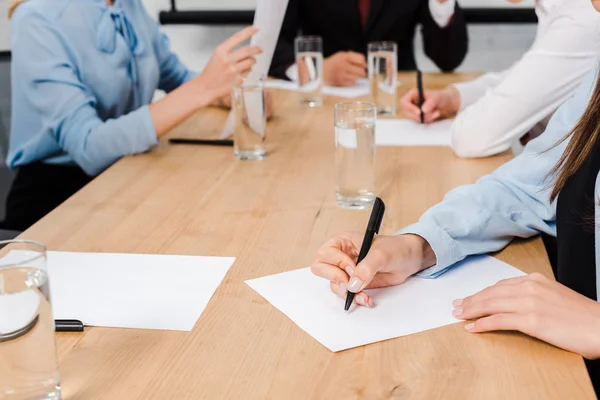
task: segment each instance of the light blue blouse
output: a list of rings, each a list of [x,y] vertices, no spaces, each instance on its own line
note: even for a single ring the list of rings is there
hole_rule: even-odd
[[[541,232],[556,235],[556,204],[549,202],[550,181],[548,174],[565,149],[568,140],[548,151],[554,145],[572,129],[581,116],[587,105],[593,91],[597,77],[593,71],[585,79],[575,94],[557,110],[542,135],[528,144],[523,153],[472,185],[466,185],[450,191],[441,203],[426,211],[417,223],[404,228],[398,233],[413,233],[421,236],[428,241],[437,257],[437,264],[421,272],[420,276],[435,277],[444,272],[452,265],[469,255],[492,252],[502,249],[515,237],[527,238]],[[598,293],[600,293],[600,268],[596,257],[596,276]],[[599,255],[599,236],[596,235],[596,251]]]
[[[89,176],[96,176],[122,156],[147,151],[158,142],[147,104],[151,102],[155,89],[159,88],[169,92],[194,76],[170,50],[167,37],[159,32],[157,24],[147,13],[139,0],[116,0],[114,6],[108,7],[104,0],[30,0],[17,7],[11,24],[12,68],[12,119],[10,144],[7,160],[8,167],[17,167],[37,161],[58,164],[78,164]]]

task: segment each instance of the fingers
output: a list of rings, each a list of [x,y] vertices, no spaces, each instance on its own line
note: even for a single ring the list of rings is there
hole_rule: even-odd
[[[456,300],[452,303],[454,307],[460,307],[465,308],[475,303],[485,301],[489,299],[495,298],[520,297],[520,292],[518,288],[514,285],[499,285],[497,284],[484,289],[479,292],[465,298]]]
[[[353,302],[359,305],[369,307],[373,307],[373,299],[363,292],[360,292],[355,295]],[[332,292],[341,298],[345,299],[347,294],[347,285],[344,283],[339,284],[331,283],[330,286]]]
[[[230,37],[222,43],[219,47],[222,52],[229,53],[234,48],[245,41],[251,38],[259,30],[255,27],[251,26],[237,32]]]
[[[438,105],[438,100],[437,96],[430,94],[432,93],[425,92],[425,100],[421,108],[424,114],[424,123],[430,123],[438,119],[441,115]]]
[[[475,319],[492,315],[506,313],[510,313],[527,312],[529,304],[516,297],[496,297],[494,298],[489,298],[479,301],[470,301],[454,309],[452,313],[455,317],[464,320]]]
[[[311,272],[315,275],[328,280],[337,285],[341,283],[347,284],[349,280],[349,275],[343,270],[338,267],[333,265],[320,262],[314,262],[311,266]]]
[[[470,332],[475,333],[503,330],[516,330],[524,332],[526,330],[523,316],[509,313],[500,313],[480,319],[472,323],[465,325],[465,329]]]
[[[345,70],[344,72],[348,75],[349,75],[356,79],[361,78],[366,78],[366,70],[363,68],[358,66],[352,65],[348,65]]]
[[[365,57],[363,54],[349,51],[350,52],[346,52],[346,60],[351,64],[356,67],[361,68],[364,74],[364,72],[367,68],[367,62]]]
[[[258,46],[246,46],[234,51],[231,55],[231,61],[235,63],[239,61],[243,60],[247,58],[253,57],[263,52],[262,51]]]
[[[403,96],[401,100],[401,106],[406,116],[420,123],[420,110],[417,104],[418,102],[418,92],[416,89],[412,89]]]
[[[250,58],[242,60],[235,65],[235,72],[240,73],[238,74],[244,75],[248,74],[256,62],[257,61],[253,58]]]
[[[381,267],[381,266],[386,264],[383,253],[372,248],[365,258],[356,267],[348,284],[348,291],[357,293],[363,290],[373,279]]]

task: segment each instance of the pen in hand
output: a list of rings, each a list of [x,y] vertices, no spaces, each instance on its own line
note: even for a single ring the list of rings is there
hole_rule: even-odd
[[[417,87],[419,99],[420,118],[422,125],[425,121],[424,120],[424,113],[422,109],[424,101],[424,95],[422,79],[422,74],[420,70],[417,70]]]
[[[375,235],[378,234],[383,218],[385,210],[385,203],[378,197],[376,197],[364,237],[356,264],[358,265],[367,255],[371,247]],[[347,313],[355,297],[356,293],[348,291],[346,297],[344,309]]]

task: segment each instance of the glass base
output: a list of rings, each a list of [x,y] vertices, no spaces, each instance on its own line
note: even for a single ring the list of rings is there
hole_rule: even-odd
[[[242,161],[255,161],[264,159],[266,157],[266,153],[264,149],[244,150],[239,150],[235,149],[234,154],[236,159]]]
[[[373,205],[375,197],[374,195],[348,196],[342,195],[336,192],[336,204],[340,207],[346,209],[357,210],[361,210],[371,208]]]
[[[311,107],[318,107],[322,106],[323,103],[322,98],[305,98],[299,100],[300,105]]]
[[[396,116],[396,109],[389,107],[378,107],[377,112],[378,116]]]
[[[40,400],[61,400],[61,392],[60,387],[57,386],[55,390],[48,394]]]
[[[45,392],[45,390],[37,390],[33,394],[31,390],[26,390],[26,392],[21,391],[18,389],[12,390],[8,396],[12,399],[19,400],[61,400],[61,391],[60,386],[57,385],[53,390],[49,392]],[[3,395],[0,391],[0,398],[4,399]]]

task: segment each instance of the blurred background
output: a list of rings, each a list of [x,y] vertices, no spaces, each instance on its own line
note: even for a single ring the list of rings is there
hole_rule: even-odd
[[[256,0],[142,0],[150,15],[163,22],[162,29],[169,36],[173,50],[193,70],[201,70],[208,60],[214,48],[243,25],[232,23],[236,20],[248,20],[247,24],[252,22],[251,12],[256,4]],[[518,59],[530,46],[534,38],[536,27],[532,9],[536,0],[525,0],[518,4],[509,3],[508,0],[457,0],[469,15],[469,53],[458,71],[492,71],[505,69]],[[9,25],[6,13],[8,0],[0,0],[0,219],[4,218],[4,200],[13,175],[4,165],[4,157],[7,147],[10,122],[10,48]],[[424,71],[432,72],[438,69],[424,56],[421,45],[415,45],[418,66]],[[418,36],[414,39],[418,42],[422,39]]]

